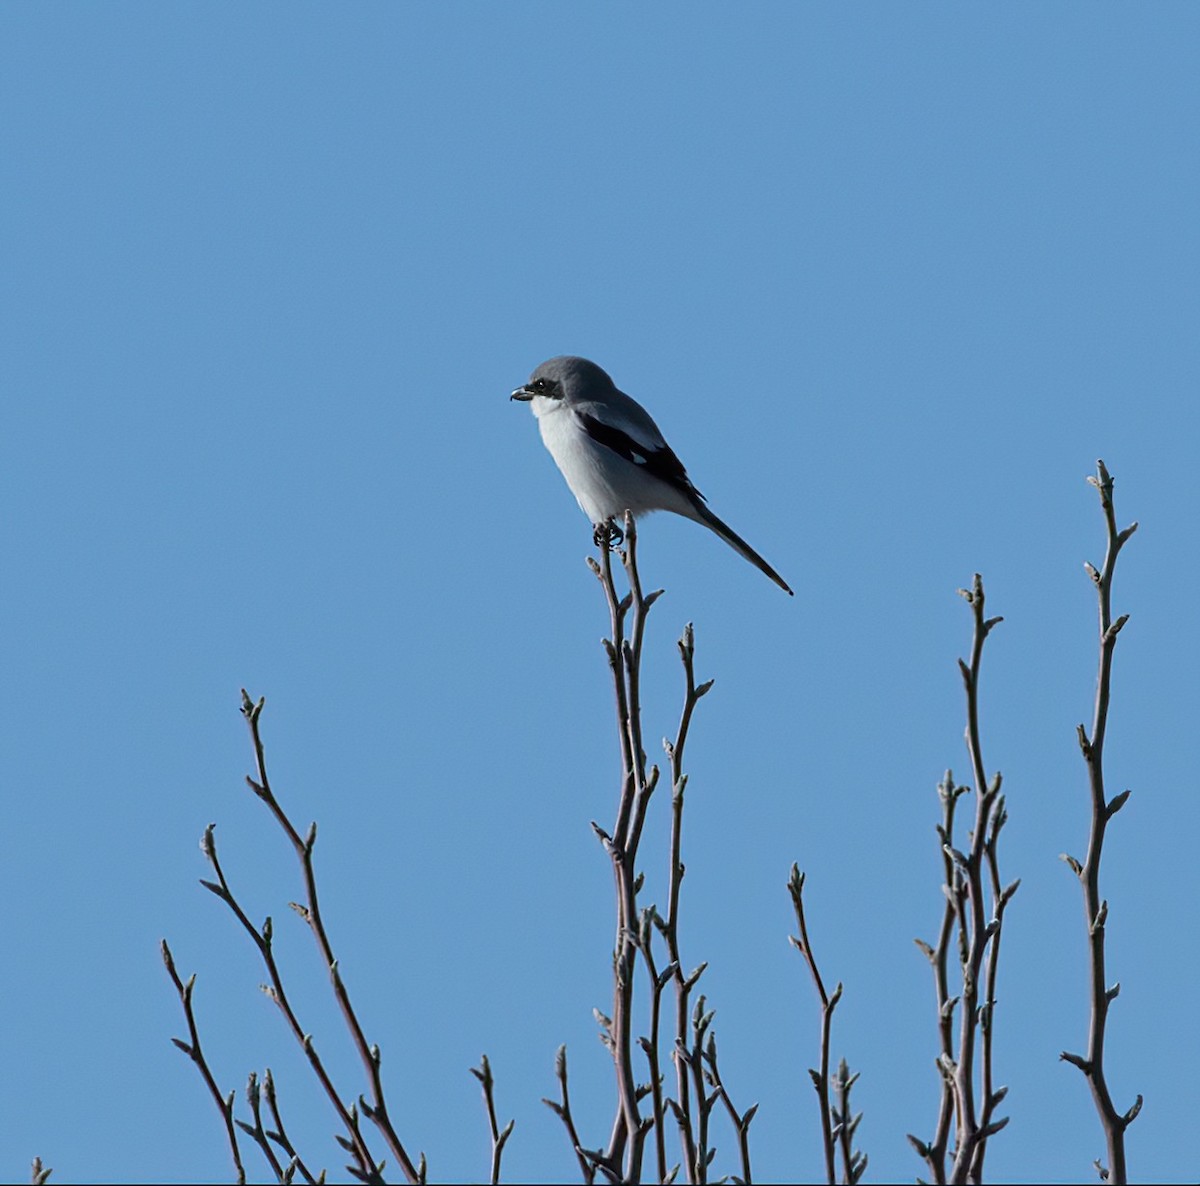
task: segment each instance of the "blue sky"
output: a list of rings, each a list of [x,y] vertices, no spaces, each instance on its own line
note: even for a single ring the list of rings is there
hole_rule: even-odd
[[[309,1160],[337,1169],[332,1127],[231,917],[204,891],[198,839],[212,821],[227,871],[254,918],[273,914],[286,972],[317,1041],[349,1093],[362,1089],[308,936],[285,904],[301,892],[289,849],[241,780],[252,767],[237,689],[267,696],[264,730],[276,789],[299,823],[319,819],[318,867],[336,952],[384,1068],[399,1131],[441,1181],[486,1177],[488,1141],[472,1065],[486,1049],[496,1074],[510,1181],[573,1177],[574,1160],[549,1110],[555,1048],[566,1042],[584,1139],[602,1144],[612,1119],[611,1071],[590,1011],[610,1002],[611,875],[588,821],[612,821],[618,774],[599,591],[584,564],[591,533],[511,391],[546,356],[592,356],[650,409],[712,505],[790,580],[794,601],[697,525],[661,516],[642,529],[643,579],[663,588],[646,646],[646,736],[674,730],[682,689],[673,642],[694,621],[700,677],[716,677],[689,742],[682,947],[705,973],[727,1083],[742,1108],[756,1099],[754,1166],[761,1181],[817,1175],[814,994],[794,951],[785,881],[793,860],[808,872],[809,924],[826,979],[846,982],[834,1043],[856,1068],[869,1180],[910,1179],[922,1171],[903,1134],[932,1131],[937,1093],[931,978],[911,939],[932,937],[940,911],[936,784],[946,766],[967,778],[957,657],[968,648],[970,616],[954,592],[980,570],[1001,625],[988,642],[983,688],[985,762],[1004,773],[1010,813],[1001,866],[1023,884],[1005,919],[996,1061],[1013,1121],[988,1154],[995,1179],[1088,1180],[1103,1144],[1082,1077],[1056,1057],[1086,1040],[1084,933],[1079,891],[1058,852],[1084,853],[1089,806],[1074,725],[1089,716],[1095,676],[1095,600],[1081,562],[1102,559],[1102,517],[1085,477],[1102,456],[1116,477],[1118,519],[1142,523],[1119,566],[1114,607],[1133,616],[1119,643],[1107,773],[1134,796],[1111,829],[1105,864],[1111,976],[1123,985],[1110,1021],[1109,1078],[1120,1107],[1147,1096],[1128,1143],[1133,1177],[1194,1181],[1197,840],[1197,453],[1200,13],[1190,4],[829,5],[10,5],[0,9],[4,266],[0,488],[6,513],[3,886],[8,954],[0,1051],[12,1087],[0,1115],[3,1173],[18,1179],[36,1153],[65,1181],[228,1180],[229,1154],[197,1075],[168,1042],[184,1025],[157,952],[164,935],[196,987],[205,1046],[226,1090],[269,1064]],[[643,844],[652,899],[666,872],[665,796]]]

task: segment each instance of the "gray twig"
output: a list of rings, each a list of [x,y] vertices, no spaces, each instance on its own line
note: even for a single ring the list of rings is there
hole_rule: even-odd
[[[590,1186],[594,1181],[596,1170],[595,1162],[582,1147],[571,1113],[569,1092],[566,1048],[563,1044],[557,1051],[555,1063],[555,1072],[560,1088],[560,1103],[546,1098],[541,1101],[556,1114],[564,1124],[573,1150],[578,1159],[585,1186]]]
[[[679,1127],[682,1152],[682,1164],[689,1176],[697,1164],[696,1133],[687,1066],[678,1053],[687,1049],[690,993],[707,967],[707,963],[702,963],[690,973],[685,974],[680,952],[678,931],[682,883],[686,872],[682,857],[683,810],[688,779],[683,768],[683,759],[691,721],[697,703],[713,686],[713,679],[697,685],[694,670],[694,629],[689,622],[677,644],[685,674],[685,699],[675,740],[664,744],[670,768],[672,800],[667,917],[660,923],[675,986],[676,1030],[675,1034],[676,1098],[670,1106]]]
[[[261,1085],[261,1092],[266,1095],[267,1102],[275,1127],[273,1131],[268,1131],[267,1136],[278,1144],[288,1156],[289,1162],[309,1186],[314,1186],[325,1181],[325,1171],[321,1170],[315,1178],[298,1154],[286,1131],[279,1109],[275,1085],[271,1069],[266,1068]]]
[[[261,1110],[261,1090],[256,1073],[252,1071],[249,1075],[246,1091],[247,1101],[251,1111],[253,1125],[241,1120],[234,1120],[238,1127],[256,1142],[275,1175],[276,1181],[281,1182],[285,1181],[285,1169],[277,1157],[262,1123]],[[290,1175],[286,1180],[291,1181]]]
[[[636,526],[631,514],[626,513],[622,559],[631,590],[625,598],[618,597],[613,580],[611,534],[603,537],[600,547],[600,563],[590,562],[604,589],[610,610],[611,638],[604,643],[614,678],[623,766],[617,818],[611,836],[596,829],[612,862],[617,900],[617,921],[613,960],[614,975],[613,1014],[606,1027],[617,1078],[619,1122],[615,1123],[603,1164],[611,1169],[623,1161],[626,1181],[639,1179],[647,1125],[641,1116],[633,1064],[632,1009],[637,950],[636,859],[644,811],[657,780],[657,771],[647,772],[641,736],[639,671],[646,615],[658,594],[643,596],[636,564]],[[625,635],[626,615],[632,610],[629,637]]]
[[[719,1069],[715,1034],[710,1034],[703,1055],[706,1066],[705,1079],[715,1090],[714,1094],[724,1105],[737,1134],[741,1167],[740,1181],[748,1186],[752,1183],[749,1143],[749,1128],[758,1108],[757,1103],[751,1105],[744,1113],[740,1113],[734,1105],[722,1080]]]
[[[341,1097],[316,1049],[312,1036],[302,1026],[289,1000],[273,950],[273,921],[268,915],[261,929],[255,927],[232,892],[219,860],[215,844],[214,825],[209,824],[201,841],[201,848],[214,871],[217,881],[201,880],[201,884],[226,903],[259,952],[271,982],[262,989],[280,1010],[349,1136],[335,1137],[342,1148],[353,1156],[356,1164],[346,1168],[357,1180],[382,1184],[382,1175],[363,1137],[358,1119],[358,1108],[353,1104],[347,1105]]]
[[[722,1088],[708,1096],[705,1087],[705,1035],[712,1015],[689,1010],[690,996],[706,965],[685,974],[680,959],[678,933],[680,890],[685,871],[681,856],[683,802],[687,781],[682,764],[691,720],[697,703],[712,688],[712,680],[697,685],[694,672],[694,637],[690,623],[678,643],[686,684],[683,711],[674,740],[663,741],[671,776],[672,812],[667,910],[665,919],[654,906],[637,907],[643,879],[636,869],[648,804],[660,780],[658,766],[648,766],[643,746],[640,695],[641,658],[647,613],[662,591],[644,593],[638,572],[636,524],[628,513],[624,517],[623,548],[618,552],[630,591],[620,597],[614,583],[612,530],[598,534],[600,557],[587,562],[605,590],[612,635],[603,642],[613,677],[622,761],[621,790],[615,824],[610,834],[594,822],[592,826],[612,863],[617,899],[617,925],[613,959],[614,987],[612,1017],[596,1012],[602,1039],[613,1055],[617,1081],[617,1110],[607,1148],[601,1153],[581,1148],[571,1125],[567,1129],[586,1175],[600,1173],[612,1181],[639,1181],[646,1139],[652,1129],[658,1182],[672,1182],[681,1167],[688,1182],[705,1183],[712,1154],[707,1145],[708,1117],[718,1098],[728,1100]],[[649,1083],[639,1086],[633,1077],[631,1025],[635,972],[639,954],[650,981],[650,1034],[637,1040],[649,1063]],[[676,1098],[665,1097],[659,1046],[664,991],[673,982],[676,1017],[673,1049],[676,1077]],[[665,1115],[669,1111],[679,1127],[683,1162],[668,1171],[665,1142]],[[744,1172],[749,1173],[748,1129],[754,1108],[741,1118],[731,1112],[739,1138]],[[661,933],[667,949],[666,966],[660,970],[653,951],[654,931]],[[648,1097],[651,1114],[642,1116],[638,1103]],[[550,1104],[567,1123],[566,1107]]]
[[[967,722],[965,738],[976,789],[976,815],[965,850],[956,847],[953,831],[957,799],[969,788],[956,786],[949,770],[938,788],[943,817],[938,829],[943,861],[945,906],[936,946],[916,940],[933,968],[938,1016],[939,1050],[936,1065],[942,1082],[934,1139],[927,1143],[909,1133],[909,1141],[927,1165],[935,1183],[981,1183],[987,1141],[1007,1124],[1007,1118],[996,1120],[993,1115],[1008,1089],[993,1087],[993,1045],[999,941],[1005,908],[1020,883],[1001,889],[997,851],[998,834],[1007,818],[999,773],[989,782],[985,773],[979,723],[979,681],[984,642],[1002,618],[985,616],[985,592],[980,574],[975,574],[971,589],[958,590],[972,609],[974,622],[970,661],[958,660],[966,698]],[[950,946],[955,937],[961,973],[961,994],[951,998],[947,968]],[[952,1120],[955,1129],[952,1162],[947,1165]],[[990,919],[985,903],[988,886],[991,890]],[[958,1010],[957,1053],[953,1021]]]
[[[515,1120],[510,1120],[503,1130],[499,1129],[494,1102],[494,1080],[487,1055],[482,1054],[480,1068],[471,1067],[471,1072],[481,1083],[491,1133],[492,1147],[490,1179],[492,1186],[496,1186],[500,1181],[501,1160],[503,1149],[514,1127]]]
[[[800,952],[808,967],[821,1004],[819,1055],[819,1069],[810,1069],[809,1073],[818,1097],[820,1125],[826,1172],[826,1182],[831,1186],[836,1182],[835,1151],[829,1089],[829,1069],[832,1016],[843,990],[840,981],[832,995],[827,993],[808,938],[803,899],[805,876],[794,862],[788,884],[797,920],[799,936],[789,936],[789,941]]]
[[[866,1155],[854,1149],[853,1142],[863,1114],[853,1115],[850,1102],[851,1089],[859,1077],[858,1073],[851,1074],[846,1060],[841,1058],[834,1081],[836,1103],[833,1108],[834,1128],[833,1132],[838,1144],[842,1161],[842,1182],[847,1186],[856,1186],[865,1172],[869,1159]]]
[[[638,945],[650,979],[650,1020],[648,1036],[639,1040],[649,1066],[651,1103],[653,1115],[657,1177],[660,1183],[667,1179],[665,1138],[665,1104],[659,1054],[662,995],[666,986],[673,977],[674,965],[670,965],[660,973],[653,952],[653,935],[655,926],[662,927],[662,921],[653,906],[641,910],[638,931]]]
[[[222,1117],[235,1167],[237,1184],[245,1184],[246,1177],[238,1143],[233,1115],[234,1091],[223,1097],[202,1050],[192,999],[196,976],[192,974],[185,984],[178,975],[169,946],[164,938],[161,942],[161,953],[166,968],[179,996],[189,1031],[189,1041],[173,1038],[172,1043],[192,1060],[197,1067]],[[39,1159],[34,1162],[34,1181],[46,1181],[45,1177],[39,1178],[41,1164]]]
[[[853,1140],[862,1116],[850,1115],[850,1090],[859,1075],[851,1075],[845,1058],[841,1060],[833,1084],[837,1103],[831,1102],[829,1069],[832,1019],[844,987],[840,981],[832,993],[827,993],[809,940],[803,897],[805,875],[793,864],[788,885],[796,916],[799,935],[789,937],[792,944],[802,955],[808,967],[821,1004],[819,1069],[810,1069],[809,1073],[817,1093],[827,1183],[831,1186],[837,1181],[835,1151],[840,1149],[843,1167],[841,1182],[855,1186],[865,1170],[869,1158],[853,1149]]]
[[[940,1090],[938,1116],[933,1139],[927,1144],[910,1133],[907,1138],[930,1169],[934,1183],[945,1183],[945,1161],[954,1113],[953,1072],[956,1062],[954,1052],[954,1014],[959,998],[949,996],[948,958],[963,887],[960,872],[951,855],[955,812],[958,798],[969,789],[955,784],[951,773],[948,769],[937,790],[942,807],[942,822],[937,826],[943,864],[945,904],[936,944],[932,947],[922,940],[914,941],[929,960],[933,971],[939,1035],[939,1052],[935,1064],[939,1072]]]
[[[363,1113],[376,1125],[409,1183],[422,1183],[425,1179],[424,1155],[415,1166],[392,1124],[385,1101],[381,1073],[381,1055],[379,1047],[368,1043],[352,1005],[321,916],[313,860],[317,830],[314,822],[303,839],[274,796],[267,773],[259,723],[265,699],[254,700],[242,689],[242,711],[248,723],[255,754],[257,779],[248,777],[246,783],[267,806],[292,844],[302,869],[306,902],[291,905],[310,927],[330,978],[334,994],[366,1073],[372,1096],[370,1105],[362,1096],[359,1102]],[[367,1152],[358,1137],[354,1141],[356,1156]],[[373,1161],[360,1168],[375,1173]]]
[[[703,1056],[715,1011],[706,1010],[706,996],[700,993],[693,1008],[691,1019],[691,1044],[689,1048],[677,1047],[676,1056],[684,1064],[691,1075],[694,1092],[695,1108],[694,1118],[695,1152],[691,1173],[691,1181],[702,1186],[707,1182],[707,1172],[715,1154],[715,1148],[710,1148],[708,1136],[710,1113],[717,1100],[716,1094],[709,1096],[706,1090]]]
[[[1076,733],[1088,772],[1092,814],[1087,854],[1083,863],[1064,853],[1062,858],[1076,874],[1082,886],[1090,955],[1089,964],[1091,1008],[1087,1054],[1083,1056],[1065,1051],[1059,1057],[1079,1068],[1086,1077],[1105,1136],[1108,1160],[1107,1169],[1097,1164],[1103,1178],[1119,1186],[1127,1182],[1125,1131],[1141,1110],[1143,1098],[1139,1093],[1133,1105],[1122,1114],[1113,1103],[1104,1068],[1104,1049],[1109,1006],[1118,994],[1120,985],[1107,985],[1105,944],[1108,902],[1101,897],[1099,877],[1104,838],[1109,821],[1129,799],[1129,789],[1107,799],[1103,763],[1111,689],[1112,667],[1117,636],[1128,620],[1128,614],[1113,620],[1111,608],[1112,581],[1119,551],[1137,529],[1137,523],[1118,531],[1113,502],[1113,480],[1101,459],[1097,462],[1097,475],[1087,481],[1098,490],[1106,525],[1107,545],[1102,569],[1084,565],[1097,590],[1099,617],[1099,667],[1091,735],[1080,724]]]
[[[994,901],[991,920],[985,915],[984,861],[995,862],[995,841],[1005,817],[999,772],[989,784],[985,771],[979,728],[979,683],[983,646],[991,630],[1004,619],[985,617],[985,596],[981,576],[975,573],[971,591],[959,590],[973,611],[974,625],[970,663],[959,661],[967,702],[966,744],[976,787],[976,816],[964,865],[954,849],[951,854],[962,867],[966,892],[960,906],[960,932],[964,948],[962,1007],[960,1011],[959,1057],[954,1080],[958,1128],[951,1182],[979,1181],[985,1142],[1004,1125],[991,1120],[998,1099],[991,1090],[994,1001],[986,998],[981,1006],[978,992],[985,977],[985,960],[990,948],[993,970],[988,978],[994,986],[994,964],[1002,917],[1001,903]],[[981,1066],[982,1099],[977,1098],[974,1069],[978,1041]],[[987,1017],[981,1041],[978,1034],[983,1017]],[[990,837],[992,841],[990,856],[984,851]],[[963,927],[962,916],[969,916],[969,923]]]

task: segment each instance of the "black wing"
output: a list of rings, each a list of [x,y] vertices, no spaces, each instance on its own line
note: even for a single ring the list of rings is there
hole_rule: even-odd
[[[670,447],[664,443],[660,448],[651,450],[642,445],[624,431],[585,413],[576,411],[577,416],[590,437],[595,441],[689,497],[705,498],[691,482],[683,465]]]

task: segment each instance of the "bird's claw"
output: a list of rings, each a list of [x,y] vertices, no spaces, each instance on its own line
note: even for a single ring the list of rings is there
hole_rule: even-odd
[[[593,538],[594,544],[598,547],[606,547],[611,550],[620,547],[624,540],[624,532],[612,518],[605,522],[594,526]]]

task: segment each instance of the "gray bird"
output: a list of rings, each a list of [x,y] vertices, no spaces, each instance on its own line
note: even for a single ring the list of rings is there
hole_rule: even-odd
[[[616,387],[607,373],[589,360],[573,356],[559,356],[542,363],[532,374],[529,382],[512,393],[511,399],[530,403],[544,442],[580,506],[593,524],[595,540],[619,538],[618,524],[627,509],[636,517],[657,510],[667,510],[704,524],[791,595],[793,590],[759,554],[711,511],[646,409]]]

